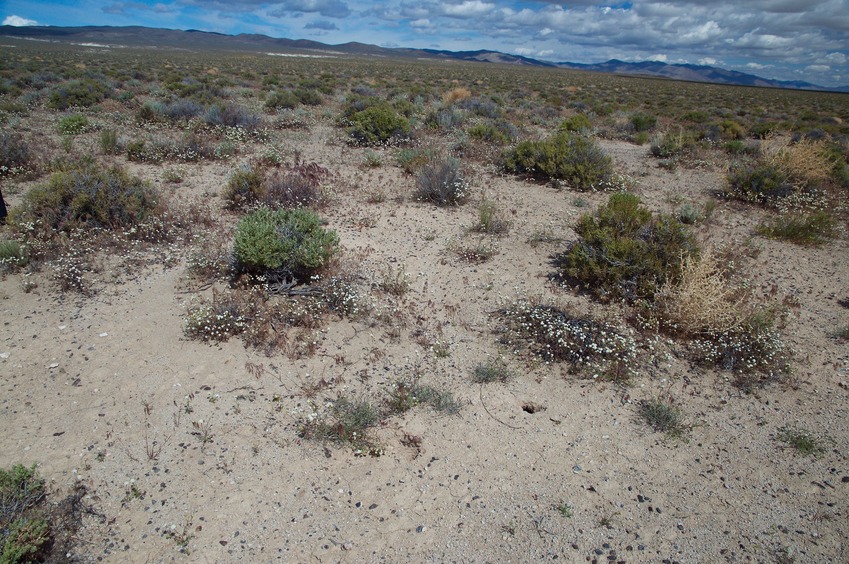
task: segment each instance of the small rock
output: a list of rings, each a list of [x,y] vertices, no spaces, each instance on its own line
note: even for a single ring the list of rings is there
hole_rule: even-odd
[[[10,353],[6,352],[2,352],[4,353],[0,353],[0,359],[8,359],[10,355]]]
[[[104,332],[99,334],[99,337],[104,337],[108,336],[108,333],[106,332]]]
[[[416,532],[418,533],[422,533],[427,531],[427,527],[423,525],[421,525],[416,528]]]

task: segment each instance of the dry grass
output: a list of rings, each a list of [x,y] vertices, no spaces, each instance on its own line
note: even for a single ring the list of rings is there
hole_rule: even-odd
[[[464,87],[458,87],[446,92],[443,96],[443,101],[445,105],[450,105],[461,101],[470,98],[472,94],[470,90]]]
[[[820,184],[828,181],[832,165],[828,159],[824,140],[816,140],[802,139],[792,144],[789,138],[770,135],[761,142],[761,152],[764,161],[785,173],[797,183],[803,187]]]
[[[676,283],[667,283],[659,293],[662,315],[673,329],[688,334],[695,334],[707,332],[723,332],[737,327],[743,320],[744,314],[741,310],[739,293],[728,281],[713,250],[707,247],[698,257],[687,256],[682,260],[681,279]]]

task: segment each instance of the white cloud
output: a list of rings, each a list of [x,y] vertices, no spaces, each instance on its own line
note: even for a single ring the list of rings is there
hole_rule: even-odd
[[[665,62],[668,60],[668,56],[665,54],[655,54],[645,58],[646,60],[651,61],[661,62]]]
[[[762,64],[753,62],[750,62],[745,65],[747,69],[748,68],[756,70],[760,70],[768,67],[767,66],[767,65]]]
[[[39,25],[37,21],[31,19],[25,18],[15,15],[11,15],[6,17],[3,21],[2,25],[15,26],[15,27],[30,26],[35,26]]]
[[[698,64],[700,65],[707,66],[713,66],[717,64],[718,63],[717,59],[710,57],[705,57],[698,60]]]
[[[826,55],[824,59],[830,63],[835,64],[841,65],[846,63],[849,59],[845,54],[838,52],[834,52]]]
[[[466,0],[458,5],[448,5],[444,7],[444,13],[449,16],[464,18],[481,16],[491,12],[496,8],[495,4],[483,2],[479,0]]]
[[[831,67],[827,65],[821,65],[817,64],[815,65],[808,65],[805,69],[806,71],[819,73],[822,72],[827,72],[831,71]]]

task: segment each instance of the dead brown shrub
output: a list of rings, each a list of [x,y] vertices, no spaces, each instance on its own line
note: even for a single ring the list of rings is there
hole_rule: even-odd
[[[687,256],[682,259],[681,280],[675,283],[667,282],[659,293],[659,301],[663,317],[671,329],[687,334],[727,331],[736,327],[741,323],[745,315],[741,309],[742,300],[737,289],[730,284],[718,261],[713,249],[707,248],[697,257]]]
[[[824,140],[812,140],[804,138],[792,143],[788,138],[770,135],[761,142],[761,153],[765,163],[778,169],[785,173],[801,187],[821,184],[828,181],[830,172],[833,167],[828,159]]]
[[[470,90],[464,87],[457,87],[443,94],[443,101],[445,105],[450,105],[461,101],[470,98],[472,94]]]

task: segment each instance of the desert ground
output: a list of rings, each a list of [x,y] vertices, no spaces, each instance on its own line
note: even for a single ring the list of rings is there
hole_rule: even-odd
[[[245,140],[231,158],[145,163],[99,151],[100,130],[111,127],[131,137],[130,111],[109,99],[104,111],[82,110],[97,127],[76,136],[68,155],[93,154],[102,167],[118,165],[157,188],[172,210],[202,209],[207,220],[168,242],[99,248],[83,261],[83,292],[58,287],[66,264],[54,258],[3,271],[0,283],[0,422],[0,467],[36,464],[54,501],[83,486],[78,527],[64,557],[70,562],[148,562],[847,562],[849,556],[849,346],[835,335],[849,320],[849,248],[842,220],[834,239],[810,247],[756,235],[753,228],[775,211],[717,196],[727,183],[729,158],[718,150],[673,167],[651,155],[650,145],[599,133],[595,138],[631,191],[653,212],[674,214],[686,203],[712,213],[691,227],[699,243],[734,253],[736,281],[749,290],[748,299],[781,307],[780,335],[793,355],[787,376],[752,386],[737,386],[735,373],[691,362],[685,339],[633,322],[633,309],[623,302],[599,302],[580,288],[554,280],[555,257],[575,241],[577,219],[607,203],[610,192],[577,191],[505,172],[497,163],[498,150],[473,143],[459,153],[450,134],[424,132],[411,143],[458,155],[471,195],[463,205],[438,206],[416,198],[416,177],[396,164],[398,152],[411,145],[351,146],[328,107],[309,109],[309,127],[272,129],[269,140]],[[199,253],[228,255],[235,226],[244,212],[227,209],[222,197],[233,171],[273,145],[287,168],[298,159],[327,168],[319,214],[338,235],[340,250],[333,267],[353,296],[354,309],[321,312],[313,326],[288,329],[288,347],[257,348],[236,335],[220,342],[187,336],[187,313],[197,300],[236,291],[229,276],[198,277],[190,267]],[[636,341],[638,362],[628,378],[610,378],[532,354],[509,334],[504,309],[527,298],[608,322]],[[450,399],[448,409],[417,401],[397,412],[383,411],[364,443],[315,440],[303,432],[312,421],[328,419],[340,398],[386,405],[401,381],[425,385]],[[62,152],[57,111],[36,107],[9,126],[35,146]],[[641,406],[659,400],[680,410],[680,434],[657,432],[642,415]],[[3,193],[12,211],[47,173],[4,178]],[[510,227],[501,234],[475,233],[481,201],[493,202]],[[475,369],[497,362],[508,374],[503,381],[475,382]],[[790,431],[812,436],[815,448],[804,453],[784,439]],[[524,128],[525,137],[543,136],[547,123]],[[10,224],[1,235],[17,237]]]

